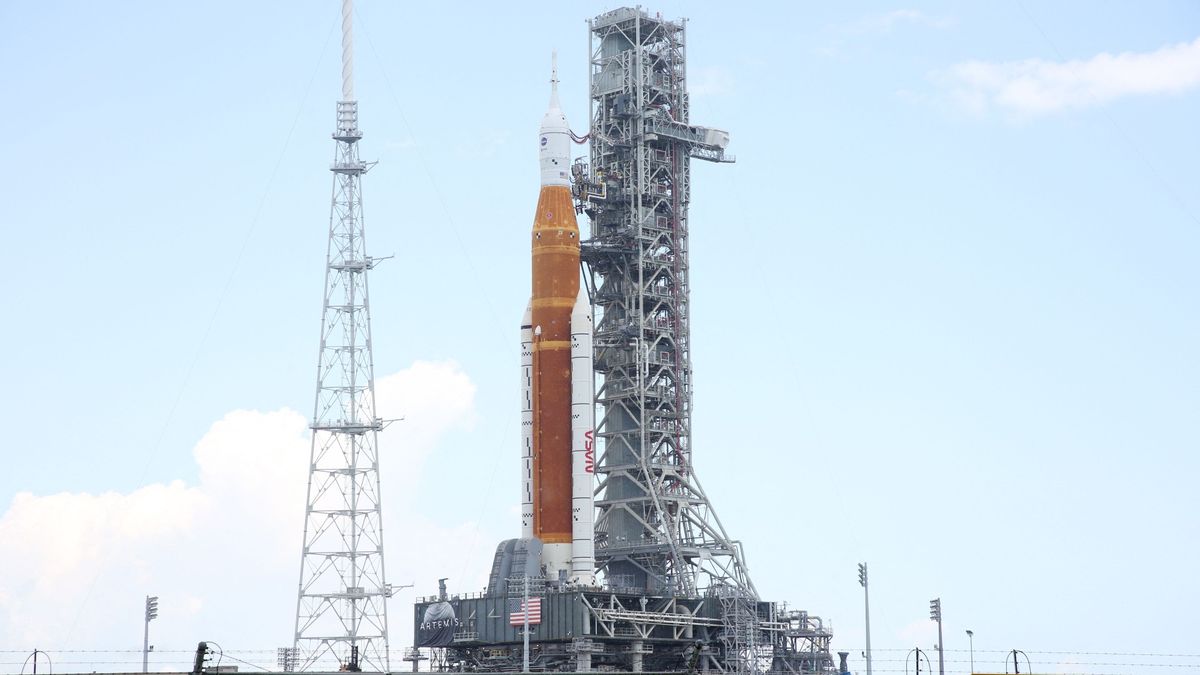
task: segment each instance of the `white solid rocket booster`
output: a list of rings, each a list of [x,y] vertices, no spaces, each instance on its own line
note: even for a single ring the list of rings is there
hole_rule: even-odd
[[[521,464],[521,538],[528,539],[533,537],[533,458],[532,345],[533,336],[532,317],[532,302],[526,308],[521,327],[521,399],[522,403],[521,424],[522,459]]]
[[[594,494],[595,452],[593,391],[593,318],[585,287],[582,283],[571,315],[572,447],[572,535],[571,580],[576,583],[594,584]]]

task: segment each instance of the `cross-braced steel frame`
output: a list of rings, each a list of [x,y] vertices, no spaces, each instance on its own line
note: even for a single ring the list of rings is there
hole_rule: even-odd
[[[319,358],[312,433],[310,472],[295,631],[298,670],[335,671],[355,661],[363,671],[389,671],[386,599],[390,590],[385,583],[377,435],[383,426],[376,413],[367,273],[376,261],[366,255],[360,179],[371,165],[360,160],[357,100],[337,103],[336,155],[332,168],[334,177]]]
[[[591,220],[591,239],[583,247],[593,301],[597,310],[595,366],[601,415],[596,426],[602,453],[598,465],[596,560],[611,585],[691,596],[713,585],[730,585],[749,598],[757,598],[738,543],[728,537],[693,469],[691,426],[692,381],[688,267],[688,218],[690,158],[727,161],[720,132],[690,125],[686,84],[685,25],[650,15],[640,9],[622,8],[589,20],[591,123],[590,169],[576,172],[576,191]]]

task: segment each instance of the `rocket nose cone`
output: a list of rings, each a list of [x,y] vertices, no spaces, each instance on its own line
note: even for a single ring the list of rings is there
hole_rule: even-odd
[[[540,125],[540,133],[544,135],[548,133],[567,133],[569,129],[569,124],[562,110],[556,106],[548,109]]]

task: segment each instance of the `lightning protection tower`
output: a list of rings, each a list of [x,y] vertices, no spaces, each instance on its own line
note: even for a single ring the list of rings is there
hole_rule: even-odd
[[[596,560],[610,584],[691,597],[707,589],[735,602],[744,611],[757,594],[745,568],[740,545],[729,538],[701,485],[692,464],[688,219],[691,157],[716,162],[733,162],[725,153],[728,133],[690,124],[686,77],[686,26],[635,8],[621,8],[589,20],[591,124],[590,169],[580,164],[574,168],[576,193],[591,222],[591,239],[583,243],[583,255],[590,271],[589,286],[597,312],[594,366],[600,382],[596,399],[602,410],[596,426],[603,450],[596,470],[601,484],[597,497]]]
[[[297,670],[356,670],[388,672],[389,666],[386,599],[391,592],[385,581],[377,436],[383,425],[376,415],[367,274],[376,262],[366,254],[360,182],[370,165],[359,159],[358,105],[353,92],[352,33],[352,0],[342,0],[342,100],[337,102],[336,153],[331,167],[334,182],[328,244],[326,277],[312,434],[310,470],[295,629]]]

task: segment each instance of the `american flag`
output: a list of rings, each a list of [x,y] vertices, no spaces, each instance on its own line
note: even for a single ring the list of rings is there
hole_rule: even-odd
[[[509,621],[511,626],[523,626],[526,620],[526,612],[528,615],[528,623],[532,625],[541,623],[541,598],[535,597],[527,600],[527,608],[525,601],[518,601],[517,609],[510,613]]]

